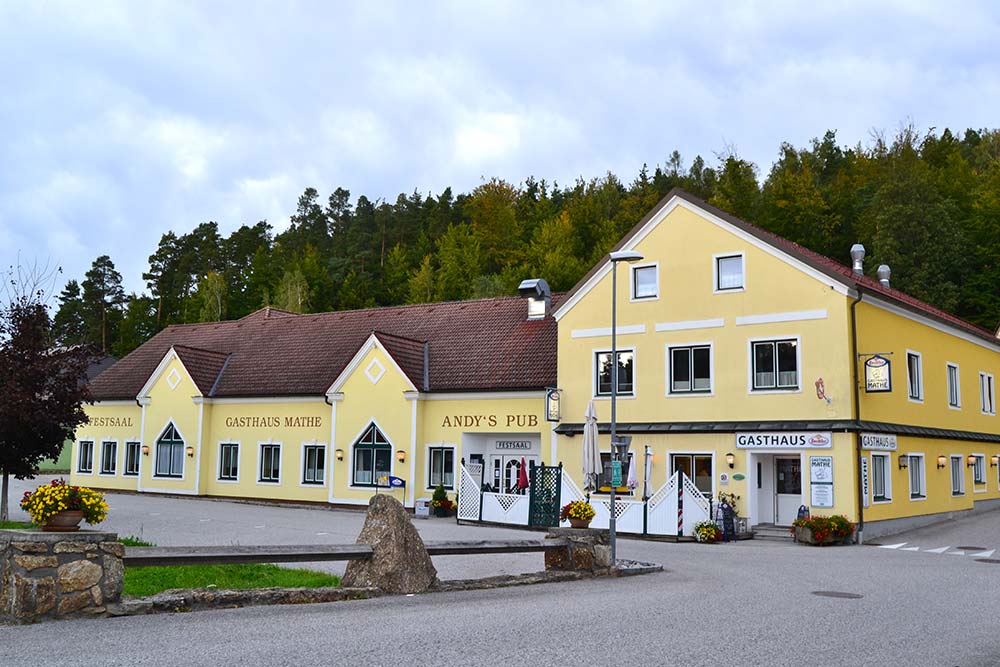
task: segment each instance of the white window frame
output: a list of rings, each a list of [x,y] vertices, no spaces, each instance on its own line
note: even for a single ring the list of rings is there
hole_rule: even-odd
[[[961,400],[961,392],[960,369],[958,363],[946,362],[946,378],[947,398],[949,408],[955,410],[961,410],[962,405]],[[953,386],[951,369],[954,369],[954,384]],[[952,402],[952,390],[954,389],[955,403]]]
[[[445,490],[454,491],[457,487],[457,448],[455,444],[437,443],[428,443],[425,447],[425,470],[424,478],[427,483],[426,490],[431,491],[435,490],[436,486],[431,484],[432,460],[431,451],[437,449],[445,450],[450,449],[452,453],[452,483],[450,486],[446,484],[444,486]]]
[[[137,440],[128,440],[125,442],[124,455],[122,465],[122,477],[138,477],[141,471],[142,449],[141,441]],[[137,453],[136,459],[137,463],[135,472],[129,472],[128,468],[129,454],[129,450],[134,447]]]
[[[78,441],[77,448],[76,472],[79,474],[92,475],[94,472],[94,457],[95,441],[92,439],[82,439]],[[84,446],[85,445],[89,446],[90,456],[89,455],[90,468],[84,469],[81,465],[83,456]]]
[[[709,499],[715,498],[717,503],[717,494],[720,489],[717,481],[720,471],[718,467],[718,462],[715,450],[703,450],[679,449],[677,450],[667,450],[665,470],[668,481],[672,475],[673,462],[675,456],[692,456],[692,467],[694,463],[694,457],[699,456],[706,456],[711,458],[712,473],[711,477],[712,483],[712,490]],[[691,482],[695,484],[695,478],[691,476]]]
[[[981,411],[983,415],[996,416],[995,387],[994,375],[980,370],[979,375],[980,379]]]
[[[746,257],[743,251],[723,253],[712,254],[713,294],[724,294],[744,292],[746,289]],[[742,272],[741,283],[741,287],[735,288],[719,288],[719,260],[731,258],[739,257],[741,260],[741,268]]]
[[[909,499],[912,501],[921,501],[926,500],[927,496],[926,483],[926,456],[922,453],[910,453],[908,456],[908,467],[907,476],[909,487]],[[915,491],[913,485],[913,471],[914,467],[913,462],[915,458],[920,461],[919,465],[920,471],[920,488]]]
[[[714,370],[714,345],[712,341],[688,343],[669,343],[665,345],[665,397],[696,397],[713,396],[715,375]],[[705,390],[674,391],[672,379],[672,363],[673,359],[672,352],[676,349],[685,349],[702,348],[707,346],[709,353],[709,388]],[[691,369],[693,386],[693,355]]]
[[[909,401],[917,403],[924,403],[923,365],[922,364],[922,353],[907,349],[906,354],[907,386],[907,396]],[[916,382],[917,395],[915,397],[910,389],[913,387],[913,379],[910,372],[910,365],[909,361],[911,356],[916,358],[917,375]]]
[[[645,263],[634,264],[630,265],[629,278],[629,298],[630,302],[638,302],[655,301],[659,299],[661,294],[660,279],[659,262],[649,262]],[[655,281],[655,294],[647,296],[636,296],[636,290],[635,271],[649,268],[654,269]]]
[[[871,460],[872,479],[871,492],[871,500],[873,504],[887,504],[892,502],[892,456],[888,453],[871,453]],[[884,493],[882,498],[877,498],[875,491],[876,468],[875,463],[875,459],[882,459],[883,475],[882,484]]]
[[[263,486],[276,486],[281,484],[281,480],[284,469],[282,458],[283,452],[282,442],[267,440],[269,441],[259,441],[257,448],[257,463],[255,473],[256,484]],[[277,480],[262,480],[262,467],[263,450],[265,446],[278,448],[278,475]]]
[[[153,462],[152,463],[152,476],[157,479],[162,479],[183,481],[186,475],[187,465],[185,460],[187,453],[187,448],[189,440],[184,436],[174,419],[170,418],[158,432],[153,444],[152,451]],[[162,436],[169,425],[172,425],[176,433],[181,439],[182,442],[181,475],[168,475],[158,474],[157,465],[159,447]]]
[[[119,453],[118,440],[111,438],[105,438],[100,440],[101,446],[98,470],[98,476],[105,477],[117,477],[118,467],[118,457]],[[113,445],[113,455],[111,459],[111,467],[110,472],[105,472],[105,445]]]
[[[965,456],[961,455],[950,455],[949,460],[949,469],[951,485],[951,496],[956,497],[965,495],[965,467],[966,463]],[[956,491],[955,484],[955,477],[956,461],[958,464],[959,478],[959,487]]]
[[[237,440],[221,440],[217,443],[218,461],[218,466],[216,479],[219,483],[228,484],[239,484],[242,467],[241,463],[242,447],[242,442]],[[222,477],[223,463],[223,449],[227,446],[236,446],[236,473],[235,478],[226,478]]]
[[[775,335],[748,339],[747,376],[747,390],[749,395],[791,394],[803,392],[803,380],[805,376],[802,365],[802,352],[801,337],[797,335]],[[754,344],[769,342],[775,343],[788,341],[795,341],[797,374],[797,388],[770,388],[754,389]],[[775,346],[776,380],[777,384],[777,350]]]
[[[327,444],[315,441],[301,442],[300,451],[300,486],[310,488],[325,487],[327,480],[327,468],[329,460]],[[308,458],[307,450],[311,448],[316,448],[323,451],[323,466],[317,471],[322,475],[322,479],[318,481],[306,481],[306,476],[307,470],[306,466]]]
[[[986,462],[986,456],[982,453],[972,453],[976,460],[973,470],[973,488],[975,493],[985,493],[987,481]],[[983,488],[975,488],[979,486]]]
[[[592,397],[596,400],[610,400],[611,396],[611,392],[604,394],[598,394],[598,354],[611,354],[610,348],[594,348],[591,355],[592,363],[592,370],[591,374],[592,386]],[[637,380],[638,358],[635,346],[618,348],[616,352],[618,355],[629,353],[633,354],[633,367],[632,392],[624,395],[620,390],[617,394],[618,400],[631,400],[636,398],[637,394]]]
[[[355,477],[356,471],[355,469],[354,460],[358,442],[365,434],[371,425],[375,426],[389,444],[390,448],[390,461],[389,476],[395,476],[396,454],[397,449],[394,442],[387,433],[386,430],[373,416],[364,422],[364,426],[360,429],[350,441],[348,452],[348,476],[349,483],[348,488],[372,491],[378,488],[376,485],[377,480],[373,478],[373,484],[355,484]],[[375,472],[373,458],[373,477]]]

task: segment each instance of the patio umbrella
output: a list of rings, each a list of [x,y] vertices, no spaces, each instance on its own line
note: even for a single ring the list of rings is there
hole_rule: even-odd
[[[528,488],[529,485],[527,468],[525,458],[521,457],[520,467],[517,484],[518,489],[522,491]]]
[[[638,485],[635,461],[635,457],[631,455],[628,459],[628,473],[626,482],[626,486],[631,489],[634,490]]]
[[[584,491],[588,493],[597,489],[597,479],[603,471],[600,456],[598,440],[598,426],[596,412],[593,399],[588,404],[585,416],[585,423],[583,433],[582,469],[584,481]]]

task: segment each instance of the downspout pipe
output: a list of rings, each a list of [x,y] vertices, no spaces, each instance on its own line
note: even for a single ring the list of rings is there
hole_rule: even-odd
[[[856,538],[857,545],[863,544],[864,512],[863,483],[861,461],[862,452],[861,447],[861,435],[860,424],[861,420],[860,397],[860,386],[857,333],[857,317],[856,308],[863,298],[863,290],[860,284],[856,284],[857,296],[851,304],[851,325],[853,369],[853,395],[852,416],[855,422],[855,462],[858,470],[856,494],[858,511],[858,518]]]

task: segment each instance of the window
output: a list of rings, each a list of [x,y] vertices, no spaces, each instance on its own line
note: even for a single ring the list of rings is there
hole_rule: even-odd
[[[995,404],[994,383],[994,375],[983,372],[980,372],[981,409],[984,414],[992,415],[996,414]]]
[[[219,480],[228,481],[238,481],[239,477],[239,443],[220,443],[220,457]]]
[[[375,486],[378,478],[390,474],[392,449],[388,440],[384,434],[372,423],[353,446],[354,463],[352,484],[356,486]]]
[[[115,475],[116,471],[117,449],[117,442],[113,441],[104,441],[102,444],[101,455],[100,474],[105,475]]]
[[[658,298],[658,265],[636,266],[632,268],[632,300],[653,299]]]
[[[985,456],[977,454],[978,455],[973,455],[974,459],[973,471],[974,483],[981,485],[986,484],[985,463]]]
[[[799,385],[798,374],[798,344],[795,339],[787,340],[763,341],[752,343],[752,360],[753,364],[752,377],[754,390],[771,389],[783,390],[798,389]]]
[[[952,495],[963,495],[965,491],[964,478],[964,461],[962,456],[950,456],[951,472],[951,477]]]
[[[671,472],[681,471],[691,479],[702,494],[709,498],[713,497],[713,460],[710,454],[671,454]]]
[[[303,453],[303,484],[323,484],[325,480],[325,445],[305,445]]]
[[[924,456],[921,454],[910,454],[908,457],[908,464],[910,487],[910,499],[923,499],[926,497],[925,486],[925,477]]]
[[[78,466],[77,471],[81,473],[93,473],[93,455],[94,441],[79,441]]]
[[[891,491],[890,456],[887,454],[872,454],[872,496],[874,502],[887,502],[891,501]]]
[[[912,400],[919,401],[923,400],[922,369],[922,362],[920,353],[907,351],[907,358],[908,397]]]
[[[707,345],[669,348],[669,393],[689,393],[710,392],[712,388],[711,375],[711,346]]]
[[[435,488],[439,484],[443,485],[445,489],[454,489],[454,449],[450,447],[432,447],[429,451],[429,463],[430,467],[429,474],[428,488]]]
[[[130,441],[126,443],[126,448],[124,466],[124,476],[135,476],[139,475],[141,447],[141,443],[136,441]]]
[[[605,452],[601,454],[602,472],[599,476],[597,481],[599,493],[610,493],[612,478],[612,466],[611,453]],[[629,474],[630,465],[634,464],[634,453],[629,453],[627,461],[622,461],[622,485],[616,488],[616,494],[632,495],[634,490],[626,486]]]
[[[280,444],[267,443],[260,445],[260,459],[259,482],[270,483],[280,483],[280,452],[281,448]]]
[[[162,477],[183,477],[184,441],[171,422],[163,432],[156,443],[156,457],[155,476]]]
[[[715,258],[715,272],[716,278],[715,291],[740,290],[744,288],[744,274],[743,261],[744,259],[742,255],[733,255],[729,256],[720,256]]]
[[[612,373],[611,352],[605,351],[596,352],[595,374],[596,396],[610,396],[612,392]],[[617,352],[618,360],[618,379],[617,394],[631,396],[634,392],[633,378],[634,366],[634,352],[630,350]]]
[[[959,369],[957,364],[947,363],[947,370],[948,402],[950,408],[961,408]]]

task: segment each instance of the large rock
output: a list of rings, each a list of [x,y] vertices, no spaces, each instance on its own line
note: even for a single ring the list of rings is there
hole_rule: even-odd
[[[398,500],[386,494],[375,495],[370,502],[365,524],[355,543],[371,545],[374,555],[370,560],[350,560],[342,581],[343,587],[374,587],[389,593],[416,593],[426,591],[437,584],[437,574],[421,538],[411,522],[409,515]]]
[[[59,566],[58,571],[58,583],[60,591],[64,593],[74,591],[85,590],[100,582],[103,573],[100,565],[84,560],[78,560]]]

